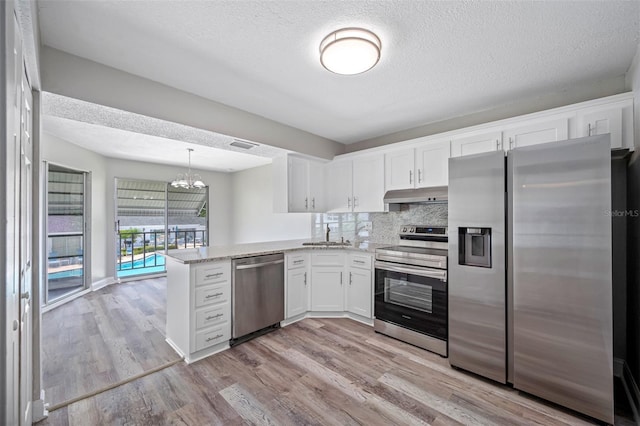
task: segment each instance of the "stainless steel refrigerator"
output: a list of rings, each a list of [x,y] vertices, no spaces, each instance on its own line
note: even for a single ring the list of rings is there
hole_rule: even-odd
[[[611,164],[609,135],[597,136],[519,148],[508,152],[496,152],[449,159],[449,364],[503,383],[511,383],[516,388],[609,423],[614,422],[613,375],[611,188]]]

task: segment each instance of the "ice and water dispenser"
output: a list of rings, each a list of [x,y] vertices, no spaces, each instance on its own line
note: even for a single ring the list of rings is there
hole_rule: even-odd
[[[491,228],[465,227],[460,227],[458,232],[459,238],[459,264],[463,265],[479,267],[491,268]]]

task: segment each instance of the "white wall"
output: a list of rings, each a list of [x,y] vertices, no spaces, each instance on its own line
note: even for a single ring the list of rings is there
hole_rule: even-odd
[[[238,172],[232,174],[232,185],[233,193],[232,202],[233,218],[232,223],[234,243],[243,243],[276,240],[311,238],[311,228],[312,214],[304,213],[273,213],[273,189],[271,164]]]
[[[107,255],[107,248],[105,244],[107,237],[108,224],[107,203],[110,197],[105,193],[107,169],[107,163],[104,157],[91,151],[86,150],[43,131],[41,135],[41,144],[42,160],[66,167],[91,173],[91,217],[90,221],[91,231],[91,280],[95,282],[113,275],[106,268],[105,259]],[[42,175],[47,176],[44,170]]]
[[[227,245],[233,243],[231,223],[232,219],[231,196],[231,174],[208,171],[194,170],[194,172],[200,174],[203,180],[209,187],[209,204],[208,208],[210,245]],[[125,178],[162,181],[168,182],[175,178],[177,173],[184,172],[184,168],[172,166],[117,159],[107,158],[107,175],[105,193],[108,197],[107,208],[107,214],[112,228],[115,221],[115,207],[114,202],[115,178]],[[115,269],[115,256],[109,256],[106,260],[108,269],[112,276]],[[115,253],[115,239],[110,237],[107,241],[107,253]]]

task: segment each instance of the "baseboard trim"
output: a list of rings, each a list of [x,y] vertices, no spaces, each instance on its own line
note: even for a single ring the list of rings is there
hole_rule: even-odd
[[[640,390],[626,362],[623,360],[615,359],[614,363],[622,363],[621,371],[621,375],[619,376],[621,380],[630,406],[633,413],[634,420],[636,424],[640,424]]]
[[[111,284],[113,284],[117,282],[116,278],[114,277],[107,277],[105,278],[92,283],[91,288],[92,291],[96,291],[101,289]]]
[[[49,405],[48,403],[45,403],[45,390],[41,388],[40,395],[40,399],[33,401],[32,406],[32,422],[35,423],[40,421],[48,417],[49,413],[48,409]]]
[[[373,327],[374,321],[372,318],[368,318],[355,314],[348,312],[341,311],[335,312],[307,311],[307,312],[281,321],[281,327],[285,327],[292,324],[305,319],[310,318],[347,318],[364,324]]]

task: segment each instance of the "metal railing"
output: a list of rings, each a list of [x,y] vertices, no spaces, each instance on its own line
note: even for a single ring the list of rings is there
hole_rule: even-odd
[[[155,231],[133,232],[126,230],[118,232],[118,270],[150,268],[160,266],[164,266],[164,262],[159,263],[158,256],[152,259],[147,259],[147,255],[157,252],[164,252],[165,248],[170,249],[180,249],[195,248],[207,245],[207,230],[187,230],[169,231],[165,234],[162,230]]]

